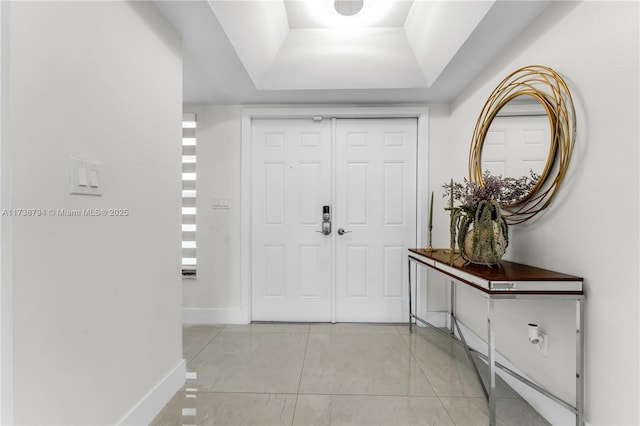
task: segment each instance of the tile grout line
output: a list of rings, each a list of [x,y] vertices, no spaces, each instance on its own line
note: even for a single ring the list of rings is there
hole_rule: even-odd
[[[198,356],[199,356],[202,351],[217,337],[221,334],[225,327],[224,324],[220,329],[220,330],[215,333],[201,348],[190,360],[184,360],[186,361],[190,361],[194,359]],[[183,337],[184,335],[184,328],[183,330]],[[184,347],[183,349],[183,356],[184,354]],[[213,325],[216,326],[220,326],[218,325]]]
[[[185,384],[185,405],[191,405],[186,402],[193,401],[194,408],[189,408],[183,407],[182,412],[183,422],[185,417],[193,417],[193,425],[197,425],[196,414],[197,414],[196,401],[198,389],[197,388],[197,372],[191,372],[187,370]],[[185,362],[191,361],[203,352],[206,347],[221,333],[225,326],[222,326],[201,348],[190,360],[185,360]],[[194,382],[191,388],[186,383],[193,380]],[[184,326],[183,328],[183,342],[184,340]],[[192,426],[192,425],[187,425],[183,423],[183,426]],[[183,348],[183,356],[184,354],[184,346]]]
[[[415,362],[417,366],[420,370],[424,377],[427,382],[436,395],[437,396],[438,396],[429,379],[428,376],[415,356],[414,352],[411,348],[407,343],[404,338],[402,338],[403,335],[399,333],[401,337],[400,337],[405,346],[409,352],[412,358]],[[413,334],[417,337],[420,337],[416,334]],[[408,336],[411,337],[410,333]]]
[[[442,407],[445,411],[448,417],[451,421],[453,425],[457,425],[451,416],[449,411],[443,403],[440,395],[436,391],[430,381],[427,374],[425,372],[415,356],[414,352],[409,345],[401,335],[401,339],[407,349],[408,350],[420,371],[431,388]],[[416,338],[421,337],[417,333],[417,329],[412,335]],[[409,341],[411,337],[411,334],[409,334]]]
[[[302,365],[300,371],[300,376],[297,390],[296,395],[295,403],[292,417],[291,422],[291,426],[293,426],[297,409],[299,394],[300,396],[300,390],[303,372],[307,354],[311,328],[311,325],[309,325],[305,344],[305,348]]]

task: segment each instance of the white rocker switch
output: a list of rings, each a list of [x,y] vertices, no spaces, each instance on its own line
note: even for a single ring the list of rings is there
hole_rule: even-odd
[[[81,168],[78,168],[78,186],[80,186],[87,187],[88,185],[87,173],[87,169],[83,167],[79,167]]]
[[[94,188],[98,188],[99,186],[99,182],[98,171],[96,170],[89,170],[89,177],[90,187]]]

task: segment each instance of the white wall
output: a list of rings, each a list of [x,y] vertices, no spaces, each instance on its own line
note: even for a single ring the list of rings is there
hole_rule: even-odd
[[[181,364],[180,212],[180,150],[182,99],[182,67],[179,38],[149,2],[14,2],[10,7],[9,86],[9,131],[11,154],[11,207],[51,209],[121,208],[130,210],[127,217],[12,217],[13,247],[15,424],[110,424],[132,420],[131,413],[152,389]],[[69,195],[68,172],[70,156],[102,163],[103,197]]]
[[[241,106],[185,106],[183,110],[197,113],[197,172],[198,176],[197,189],[197,256],[198,260],[197,279],[183,279],[184,320],[189,323],[243,322],[245,317],[241,313],[240,258],[240,195],[241,173]],[[212,210],[214,197],[228,197],[230,201],[230,210]]]
[[[637,2],[556,2],[520,37],[454,102],[449,118],[432,124],[432,128],[442,125],[442,140],[432,142],[447,144],[449,149],[440,149],[443,158],[431,157],[431,187],[436,191],[452,177],[460,182],[467,173],[468,150],[476,119],[486,99],[502,78],[519,67],[534,64],[550,66],[564,76],[572,92],[577,112],[578,128],[576,146],[567,177],[551,206],[538,218],[524,224],[511,227],[511,242],[506,259],[585,277],[586,292],[586,419],[593,425],[636,425],[640,423],[638,377],[639,342],[638,329],[638,260],[639,177],[638,135],[639,100],[638,33],[639,11]],[[528,302],[497,302],[498,345],[502,352],[526,373],[562,397],[574,401],[574,318],[572,302],[537,303]],[[484,301],[463,293],[460,301],[465,323],[484,337]],[[549,358],[541,357],[526,340],[526,325],[529,321],[541,324],[549,336]],[[443,211],[434,221],[438,245],[448,245],[448,217]],[[440,199],[443,209],[447,200]]]

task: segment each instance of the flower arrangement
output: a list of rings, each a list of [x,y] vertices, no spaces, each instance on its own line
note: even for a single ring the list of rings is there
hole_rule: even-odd
[[[462,257],[469,262],[490,265],[498,263],[504,253],[509,242],[508,227],[506,220],[502,215],[501,205],[511,205],[526,197],[537,183],[539,176],[530,170],[530,175],[519,178],[506,178],[491,175],[488,171],[483,174],[483,184],[472,182],[465,178],[463,183],[451,182],[442,186],[445,190],[444,196],[450,198],[449,210],[451,215],[450,234],[452,252],[458,245]],[[461,204],[454,208],[454,200]]]

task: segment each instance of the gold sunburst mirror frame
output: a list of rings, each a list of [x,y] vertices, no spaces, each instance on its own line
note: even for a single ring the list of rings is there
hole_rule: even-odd
[[[539,102],[546,112],[550,126],[550,146],[546,164],[538,180],[528,194],[511,204],[502,205],[503,215],[509,224],[518,224],[530,219],[542,211],[550,204],[566,174],[575,141],[576,125],[575,112],[570,92],[563,78],[551,68],[538,65],[533,65],[519,69],[508,76],[496,87],[484,105],[474,130],[469,158],[469,175],[471,181],[483,185],[482,151],[486,136],[492,122],[501,109],[510,101],[520,96],[530,96]]]

